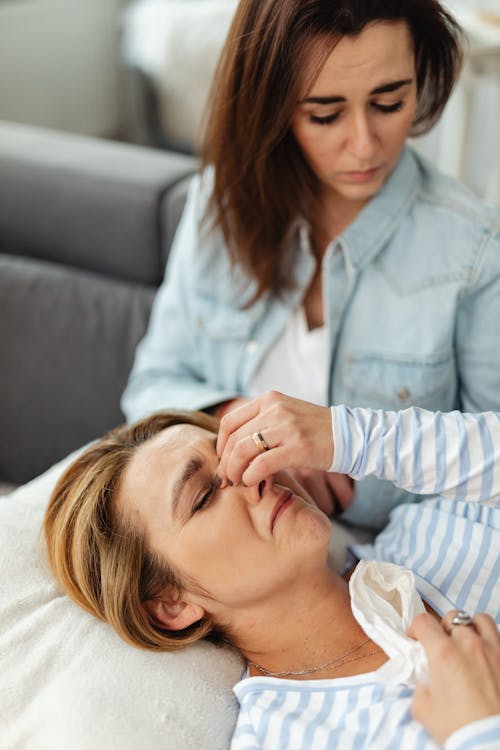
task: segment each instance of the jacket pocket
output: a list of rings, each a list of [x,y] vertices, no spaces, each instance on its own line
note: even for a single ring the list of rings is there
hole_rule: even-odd
[[[212,300],[206,298],[198,301],[196,313],[196,324],[201,335],[213,340],[246,339],[250,334],[255,324],[256,316],[255,311],[251,309],[244,310]]]
[[[388,355],[372,352],[357,352],[348,356],[344,362],[342,382],[344,390],[352,405],[389,409],[401,409],[414,405],[434,410],[439,409],[444,410],[453,408],[457,385],[454,359],[451,355],[442,358],[430,359],[401,355]]]

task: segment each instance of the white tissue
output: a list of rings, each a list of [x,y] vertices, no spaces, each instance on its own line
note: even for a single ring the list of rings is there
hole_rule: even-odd
[[[408,628],[416,615],[425,611],[424,605],[416,589],[414,574],[410,570],[391,563],[372,561],[360,561],[349,581],[352,611],[357,621],[366,633],[390,658],[376,673],[378,679],[385,683],[402,683],[414,688],[416,681],[428,683],[428,668],[426,655],[422,645],[407,635]]]

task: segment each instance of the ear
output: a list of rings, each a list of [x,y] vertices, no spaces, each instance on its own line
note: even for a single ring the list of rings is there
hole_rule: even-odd
[[[144,601],[143,606],[148,616],[150,623],[159,627],[171,630],[182,630],[199,621],[205,614],[205,610],[200,606],[196,604],[179,601],[174,602],[166,597],[164,598],[160,597]]]

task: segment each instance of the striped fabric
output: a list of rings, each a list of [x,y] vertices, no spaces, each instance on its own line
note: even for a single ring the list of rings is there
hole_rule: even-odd
[[[357,479],[371,475],[394,482],[399,487],[419,494],[437,494],[464,500],[483,500],[500,496],[500,413],[491,412],[472,414],[431,412],[415,407],[399,412],[335,406],[331,408],[335,453],[331,470],[348,474]]]
[[[404,685],[386,685],[378,682],[374,673],[334,680],[314,680],[302,682],[265,677],[250,677],[234,686],[241,710],[230,750],[333,750],[339,748],[343,750],[434,750],[437,746],[420,724],[413,720],[410,713],[412,690]],[[402,565],[414,571],[419,593],[440,615],[452,608],[489,612],[500,623],[500,502],[487,505],[440,499],[400,507],[393,511],[389,525],[377,538],[373,545],[357,545],[351,551],[360,559],[378,559]],[[460,743],[460,732],[455,733],[444,747],[459,747],[465,750],[489,750],[500,747],[500,720],[486,731],[476,731]]]

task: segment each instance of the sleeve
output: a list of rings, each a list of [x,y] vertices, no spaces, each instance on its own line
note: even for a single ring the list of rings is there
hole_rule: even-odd
[[[453,733],[446,741],[443,746],[443,750],[499,750],[500,746],[500,713],[469,724]]]
[[[341,405],[331,407],[334,448],[334,460],[330,470],[348,474],[358,480],[370,475],[393,482],[397,486],[414,493],[423,494],[439,494],[463,500],[487,500],[500,495],[500,413],[464,414],[457,411],[448,413],[432,412],[415,407],[398,412],[359,408],[350,408]]]
[[[471,265],[468,285],[463,289],[457,301],[457,307],[455,331],[455,348],[459,387],[458,394],[460,411],[474,413],[500,409],[500,234],[485,231],[479,245],[476,257]]]
[[[201,333],[197,324],[196,307],[196,270],[199,266],[197,259],[201,242],[200,224],[204,209],[202,176],[196,176],[190,186],[185,208],[173,244],[166,269],[165,278],[155,297],[146,334],[137,347],[134,364],[120,404],[128,421],[134,421],[162,408],[188,409],[201,409],[237,397],[236,393],[222,390],[210,385],[206,382],[198,344]]]

